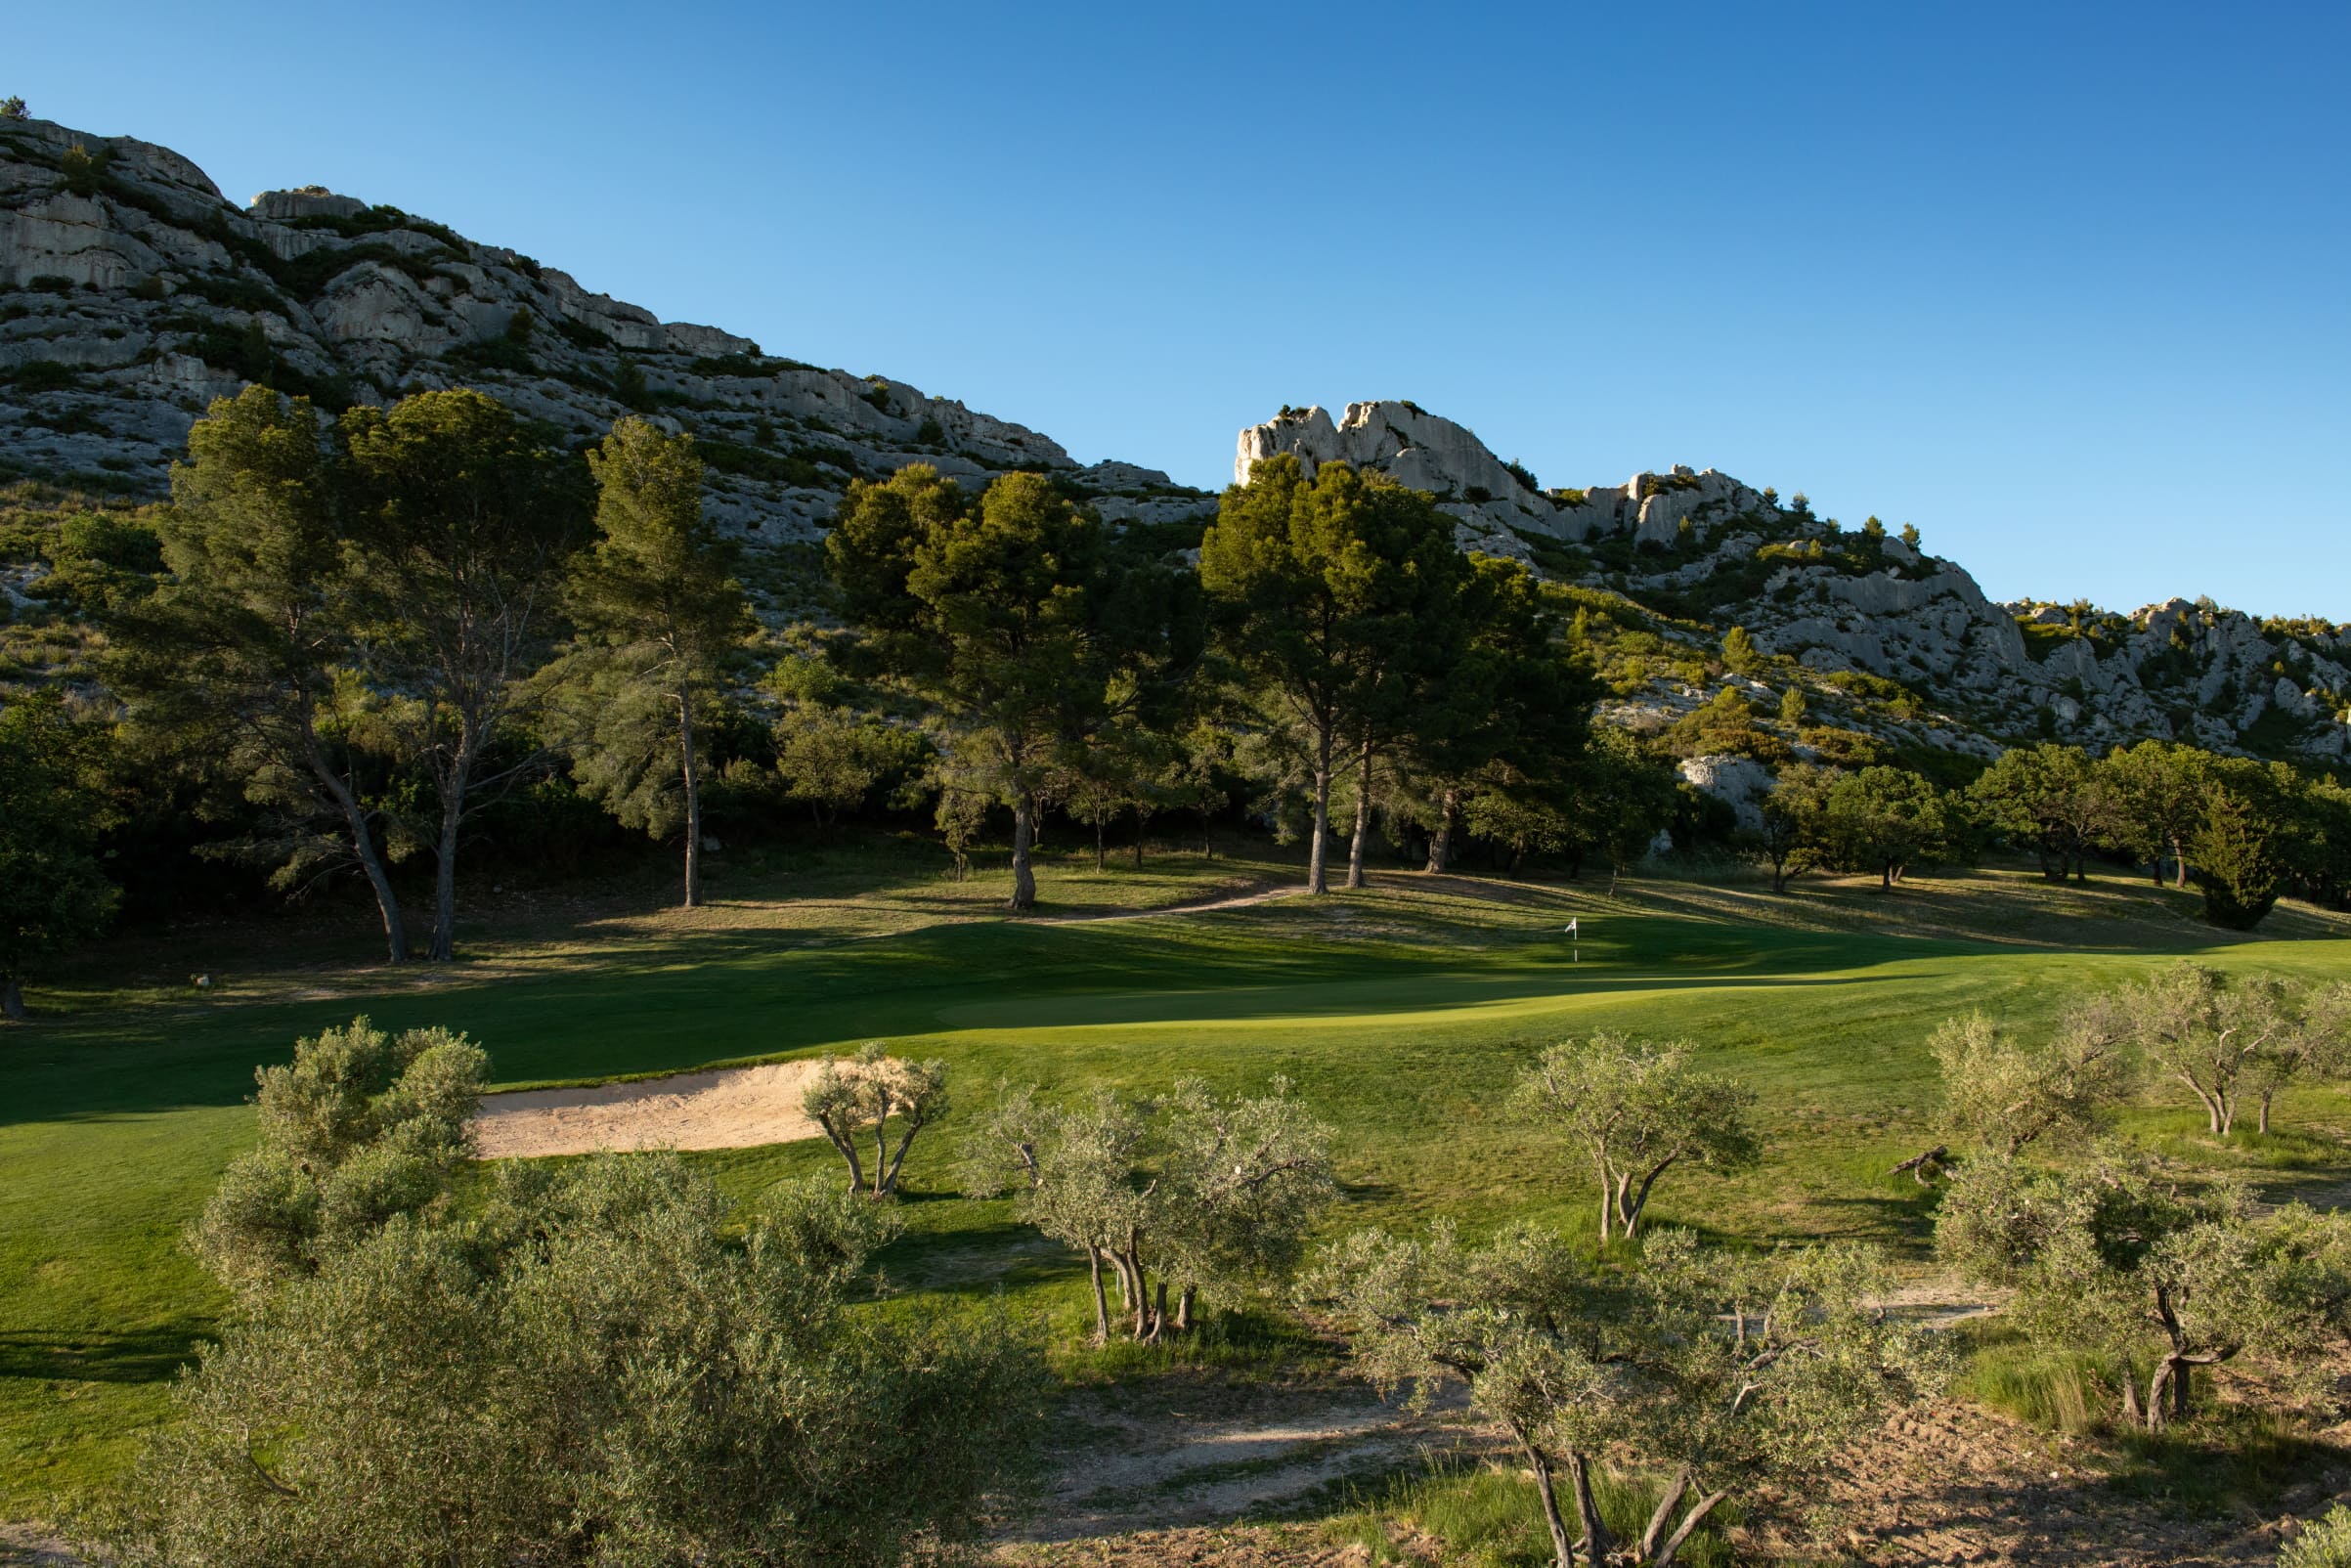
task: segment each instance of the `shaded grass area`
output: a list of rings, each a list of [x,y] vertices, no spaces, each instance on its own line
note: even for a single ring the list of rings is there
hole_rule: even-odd
[[[50,1497],[101,1487],[166,1407],[169,1372],[210,1328],[223,1302],[175,1242],[249,1129],[253,1067],[288,1058],[293,1040],[366,1009],[384,1026],[447,1024],[483,1041],[503,1086],[588,1081],[852,1048],[869,1038],[946,1061],[968,1104],[1004,1074],[1069,1091],[1103,1082],[1150,1092],[1188,1072],[1242,1087],[1284,1073],[1333,1126],[1347,1198],[1329,1224],[1415,1227],[1446,1213],[1476,1229],[1524,1214],[1589,1237],[1585,1172],[1560,1150],[1504,1113],[1508,1084],[1547,1038],[1601,1026],[1693,1040],[1707,1064],[1739,1071],[1762,1091],[1771,1147],[1762,1169],[1728,1181],[1694,1172],[1660,1190],[1656,1217],[1740,1242],[1857,1236],[1924,1257],[1932,1195],[1887,1168],[1933,1141],[1934,1070],[1924,1043],[1937,1022],[1974,1006],[2023,1027],[2048,1021],[2073,992],[2134,978],[2195,937],[2218,965],[2312,976],[2343,972],[2351,947],[2311,916],[2312,939],[2225,943],[2181,926],[2166,894],[2094,888],[2081,951],[2041,940],[2070,893],[2011,875],[1923,879],[1894,899],[1818,884],[1792,899],[1678,882],[1637,885],[1612,902],[1593,889],[1395,876],[1361,893],[1148,920],[1060,925],[996,917],[994,872],[955,885],[890,845],[737,881],[727,903],[688,916],[641,905],[521,911],[515,935],[441,971],[388,971],[280,962],[265,966],[246,932],[200,933],[127,946],[119,985],[100,982],[101,963],[33,1000],[56,1016],[0,1042],[0,1515],[44,1511]],[[1012,1219],[1009,1205],[952,1192],[943,1140],[911,1156],[906,1234],[881,1260],[901,1299],[1005,1297],[1070,1347],[1089,1321],[1080,1266]],[[1248,1376],[1327,1356],[1278,1314],[1228,1301],[1199,1346],[1057,1352],[1072,1380],[1133,1379],[1202,1359]],[[1294,874],[1279,860],[1183,855],[1100,875],[1063,863],[1046,885],[1061,913],[1162,907],[1262,887]],[[2211,1147],[2186,1113],[2158,1104],[2137,1115],[2142,1131],[2270,1181],[2324,1191],[2346,1172],[2318,1127],[2346,1119],[2340,1096],[2308,1091],[2282,1103],[2283,1138]],[[837,1168],[820,1142],[694,1155],[735,1196],[750,1201],[778,1179]],[[199,1001],[173,973],[202,967],[223,974]],[[1559,929],[1573,916],[1586,937],[1573,953]]]
[[[1440,1547],[1443,1561],[1484,1568],[1547,1568],[1555,1559],[1533,1478],[1512,1465],[1433,1459],[1375,1487],[1350,1486],[1334,1499],[1323,1534],[1334,1545],[1357,1547],[1371,1563],[1423,1562],[1427,1544]],[[1598,1474],[1592,1491],[1605,1524],[1619,1538],[1637,1542],[1660,1499],[1660,1488]],[[1739,1509],[1725,1502],[1685,1544],[1676,1561],[1701,1568],[1723,1568],[1734,1560],[1725,1535],[1742,1521]]]
[[[2153,1368],[2090,1353],[2038,1349],[1995,1322],[1975,1332],[1977,1344],[1957,1392],[2037,1428],[2083,1442],[2080,1452],[2105,1473],[2105,1487],[2112,1493],[2191,1517],[2217,1518],[2264,1510],[2296,1480],[2321,1468],[2344,1463],[2351,1453],[2312,1434],[2299,1412],[2219,1397],[2218,1379],[2207,1376],[2192,1422],[2154,1434],[2123,1420],[2120,1389],[2126,1376],[2143,1392]]]

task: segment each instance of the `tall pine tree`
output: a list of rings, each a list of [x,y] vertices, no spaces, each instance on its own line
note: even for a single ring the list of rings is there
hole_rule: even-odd
[[[588,459],[598,488],[597,542],[574,560],[565,600],[579,632],[554,669],[564,707],[574,720],[574,776],[588,793],[603,801],[623,823],[661,837],[684,827],[683,906],[702,903],[701,726],[714,703],[725,658],[752,627],[742,586],[729,575],[738,552],[703,514],[703,468],[690,436],[669,434],[633,416],[620,421]]]

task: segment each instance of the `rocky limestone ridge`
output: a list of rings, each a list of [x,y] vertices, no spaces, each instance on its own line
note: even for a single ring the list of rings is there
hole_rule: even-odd
[[[2101,749],[2153,736],[2213,748],[2334,760],[2351,756],[2351,627],[2271,621],[2177,599],[2125,615],[1991,602],[1966,570],[1892,537],[1859,536],[1717,471],[1676,467],[1588,490],[1543,490],[1521,466],[1502,461],[1468,429],[1404,401],[1353,403],[1335,425],[1322,408],[1289,409],[1239,434],[1234,475],[1244,484],[1255,463],[1286,452],[1308,467],[1342,460],[1436,495],[1463,547],[1525,561],[1542,574],[1607,588],[1663,614],[1662,636],[1712,650],[1731,626],[1744,627],[1763,653],[1785,655],[1824,676],[1845,671],[1898,683],[1923,697],[1931,710],[1915,720],[1876,723],[1894,743],[1987,754],[2005,743],[2052,736]],[[1670,722],[1708,700],[1710,691],[1661,676],[1650,690],[1608,711],[1613,720],[1645,728]]]
[[[1407,401],[1352,403],[1335,426],[1322,408],[1284,409],[1273,420],[1241,431],[1234,470],[1235,483],[1245,484],[1256,462],[1284,452],[1298,457],[1308,471],[1332,460],[1379,470],[1400,483],[1435,494],[1460,524],[1464,542],[1523,558],[1524,548],[1510,540],[1514,532],[1528,531],[1567,542],[1629,532],[1637,543],[1672,544],[1684,520],[1706,506],[1744,510],[1763,504],[1762,496],[1720,473],[1676,468],[1671,475],[1637,474],[1625,484],[1579,491],[1542,490],[1524,468],[1501,460],[1468,429]]]
[[[132,137],[99,138],[42,120],[0,121],[0,470],[132,495],[159,495],[192,422],[212,400],[257,380],[338,407],[455,385],[478,386],[576,442],[599,437],[623,413],[639,412],[698,436],[710,470],[710,511],[731,534],[771,544],[813,537],[851,477],[878,477],[918,459],[970,482],[1023,466],[1062,474],[1113,521],[1188,517],[1213,501],[1157,471],[1110,461],[1081,468],[1050,438],[894,380],[802,365],[718,327],[662,321],[505,247],[472,241],[433,222],[315,187],[266,192],[239,209],[192,160]]]

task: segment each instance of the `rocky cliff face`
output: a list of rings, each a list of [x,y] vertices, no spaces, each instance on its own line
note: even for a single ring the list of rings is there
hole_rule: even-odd
[[[1437,495],[1463,546],[1527,561],[1546,574],[1604,587],[1665,613],[1661,635],[1691,647],[1713,647],[1732,625],[1744,627],[1764,654],[1784,654],[1825,676],[1846,671],[1902,683],[1931,705],[1921,718],[1877,720],[1892,741],[1981,752],[2048,734],[2100,748],[2150,737],[2329,759],[2351,756],[2351,628],[2269,622],[2177,599],[2127,616],[1991,602],[1960,565],[1922,553],[1898,538],[1853,534],[1712,469],[1637,473],[1622,485],[1545,491],[1519,466],[1502,462],[1468,430],[1407,402],[1353,403],[1335,424],[1321,408],[1291,409],[1240,433],[1234,478],[1244,483],[1255,462],[1287,452],[1309,466],[1343,460]],[[1669,721],[1711,695],[1678,677],[1664,677],[1613,710],[1621,722]]]
[[[877,477],[917,459],[973,482],[1017,466],[1062,472],[1112,518],[1187,516],[1209,500],[1131,463],[1078,467],[1052,439],[886,377],[854,375],[763,354],[754,341],[706,326],[661,322],[648,311],[586,289],[564,272],[408,214],[314,187],[266,193],[239,209],[188,158],[142,141],[87,136],[42,120],[0,121],[0,476],[10,471],[136,494],[160,493],[192,421],[213,400],[257,379],[338,406],[457,384],[479,386],[576,440],[592,439],[632,409],[698,435],[711,470],[711,513],[733,532],[769,544],[810,537],[851,476]]]
[[[132,496],[160,495],[192,422],[211,401],[256,380],[337,407],[460,384],[482,387],[574,442],[593,440],[629,411],[694,432],[707,462],[711,515],[753,544],[783,544],[814,537],[849,482],[920,460],[974,483],[1012,467],[1053,471],[1113,521],[1172,521],[1203,515],[1214,498],[1129,463],[1077,464],[1048,437],[892,379],[802,365],[717,327],[663,321],[527,257],[409,214],[312,187],[271,192],[239,208],[188,158],[152,144],[28,120],[0,122],[0,473]],[[1678,467],[1589,489],[1546,489],[1460,425],[1404,402],[1368,402],[1333,421],[1323,409],[1289,410],[1240,433],[1234,478],[1277,453],[1371,468],[1439,497],[1464,546],[1528,561],[1546,574],[1612,590],[1658,611],[1659,636],[1684,649],[1710,648],[1731,625],[1825,677],[1847,674],[1901,682],[1929,707],[1891,723],[1893,740],[1978,750],[2049,732],[2096,746],[2167,735],[2217,748],[2345,756],[2351,635],[2343,627],[2276,624],[2179,600],[2124,616],[1990,603],[1965,570],[1890,539],[1862,539],[1723,474]],[[1667,720],[1709,695],[1685,679],[1661,677],[1616,710],[1634,723]]]

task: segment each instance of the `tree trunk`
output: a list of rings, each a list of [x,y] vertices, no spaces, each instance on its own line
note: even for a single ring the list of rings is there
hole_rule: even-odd
[[[1599,1183],[1600,1191],[1596,1249],[1602,1252],[1613,1234],[1616,1195],[1607,1167],[1602,1163]]]
[[[1350,848],[1348,876],[1346,886],[1349,890],[1360,890],[1364,885],[1364,861],[1371,806],[1371,771],[1372,760],[1372,744],[1367,739],[1361,748],[1355,819]]]
[[[1611,1207],[1611,1222],[1613,1230],[1626,1230],[1628,1214],[1627,1198],[1632,1179],[1631,1170],[1617,1173],[1614,1181]]]
[[[1654,1184],[1676,1160],[1669,1159],[1659,1163],[1644,1175],[1629,1208],[1625,1207],[1620,1194],[1620,1210],[1623,1221],[1623,1237],[1628,1240],[1634,1238]]]
[[[2139,1397],[2135,1371],[2126,1360],[2120,1380],[2124,1421],[2134,1427],[2145,1423]]]
[[[1583,1454],[1570,1452],[1568,1460],[1585,1536],[1583,1545],[1590,1563],[1603,1564],[1616,1544],[1601,1517],[1590,1485],[1589,1461]]]
[[[1094,1342],[1097,1346],[1106,1345],[1110,1333],[1106,1291],[1103,1277],[1103,1253],[1099,1246],[1089,1243],[1086,1248],[1089,1261],[1091,1288],[1095,1315]]]
[[[1318,737],[1318,751],[1314,781],[1313,817],[1308,874],[1308,892],[1312,894],[1327,893],[1326,851],[1328,822],[1328,800],[1331,781],[1332,737],[1327,727]]]
[[[1787,883],[1784,859],[1775,858],[1772,862],[1772,891],[1775,895],[1785,893]]]
[[[1120,1308],[1122,1315],[1130,1309],[1133,1301],[1133,1292],[1127,1275],[1123,1255],[1115,1249],[1110,1249],[1105,1254],[1110,1264],[1118,1287],[1120,1298]]]
[[[1717,1491],[1699,1502],[1683,1518],[1674,1534],[1658,1549],[1651,1561],[1651,1568],[1670,1568],[1688,1539],[1711,1513],[1729,1494],[1725,1491]]]
[[[1553,1546],[1556,1568],[1576,1568],[1575,1551],[1558,1505],[1551,1469],[1545,1456],[1522,1437],[1521,1446],[1533,1473]]]
[[[374,847],[366,812],[339,777],[314,750],[309,759],[314,773],[342,810],[355,853],[377,900],[387,943],[389,964],[406,964],[411,956],[403,912]]]
[[[883,1196],[887,1165],[887,1125],[892,1103],[885,1093],[881,1101],[874,1130],[875,1146],[875,1162],[872,1178],[872,1196],[877,1198]]]
[[[461,760],[455,770],[443,807],[439,839],[436,851],[435,919],[427,960],[440,963],[454,958],[454,924],[457,898],[455,881],[458,843],[469,763]]]
[[[1155,1284],[1155,1299],[1152,1310],[1150,1331],[1145,1337],[1147,1342],[1157,1342],[1168,1324],[1169,1318],[1167,1306],[1167,1285],[1163,1276]]]
[[[828,1121],[819,1122],[829,1140],[844,1158],[849,1168],[849,1192],[850,1196],[861,1196],[866,1185],[860,1157],[857,1152],[853,1131],[846,1135],[836,1130]]]
[[[1882,891],[1891,892],[1894,881],[1894,861],[1886,860],[1882,867]]]
[[[1139,1340],[1145,1339],[1150,1323],[1150,1304],[1148,1292],[1148,1282],[1139,1259],[1131,1248],[1127,1258],[1127,1265],[1133,1284],[1133,1319],[1131,1332],[1133,1337]]]
[[[2168,1415],[2166,1396],[2175,1374],[2176,1357],[2166,1356],[2160,1360],[2151,1380],[2145,1416],[2147,1431],[2158,1432],[2164,1429]]]
[[[24,1023],[27,1017],[22,994],[21,983],[16,976],[10,975],[0,980],[0,1018],[12,1023]]]
[[[1426,869],[1431,874],[1443,873],[1449,870],[1452,847],[1452,835],[1458,805],[1458,791],[1449,785],[1441,794],[1438,825],[1430,839]]]
[[[1660,1500],[1644,1531],[1639,1544],[1638,1556],[1645,1562],[1652,1558],[1657,1549],[1660,1540],[1687,1492],[1691,1477],[1688,1467],[1684,1465],[1677,1470]]]
[[[2184,890],[2189,887],[2189,867],[2185,854],[2184,842],[2175,835],[2172,840],[2176,879],[2174,885],[2177,889]]]
[[[1194,1315],[1197,1297],[1197,1286],[1188,1284],[1179,1293],[1174,1324],[1175,1330],[1188,1333],[1194,1326]]]
[[[1094,823],[1096,831],[1096,849],[1095,869],[1099,874],[1107,870],[1106,832],[1106,818],[1098,814]]]
[[[702,838],[692,692],[680,690],[681,712],[682,790],[684,800],[686,840],[684,872],[683,908],[692,909],[701,903],[702,878]]]
[[[1035,838],[1036,802],[1033,792],[1023,788],[1015,799],[1015,826],[1012,852],[1014,887],[1010,907],[1015,912],[1025,912],[1033,908],[1035,901],[1035,881],[1030,862],[1030,851]]]

